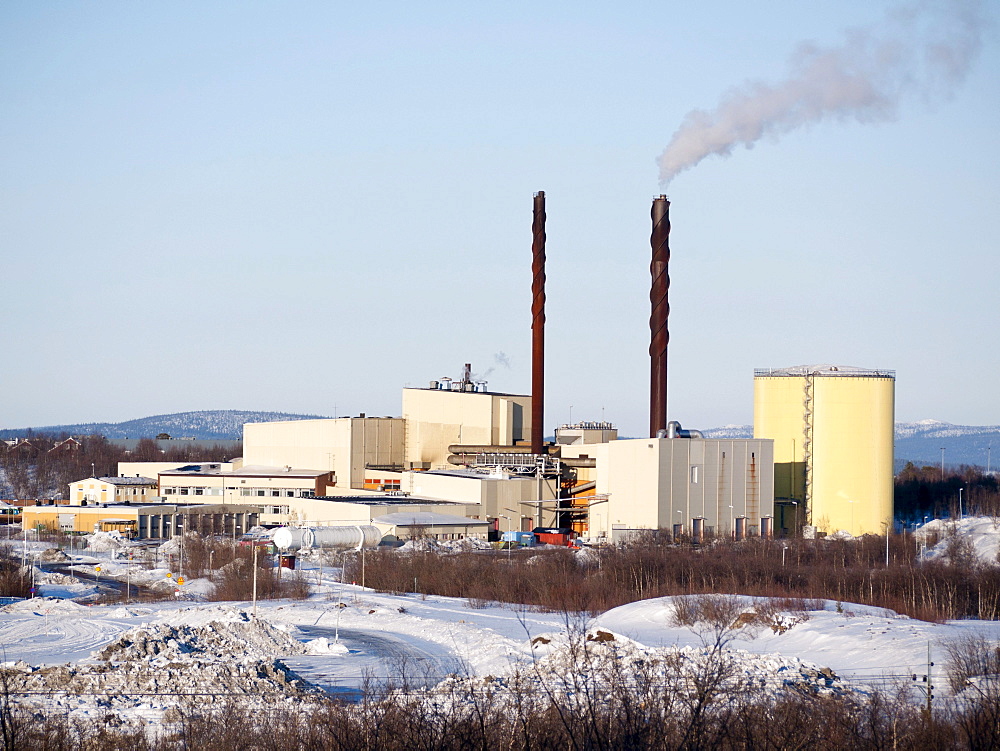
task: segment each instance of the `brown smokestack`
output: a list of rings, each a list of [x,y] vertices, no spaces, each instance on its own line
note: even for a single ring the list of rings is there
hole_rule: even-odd
[[[543,450],[544,376],[545,268],[545,195],[542,190],[534,194],[532,233],[532,333],[531,452],[539,455]]]
[[[670,224],[669,219],[669,202],[664,194],[653,200],[651,212],[652,224],[651,244],[652,256],[650,267],[652,282],[650,293],[651,308],[650,325],[651,336],[649,353],[651,358],[650,437],[656,437],[658,432],[667,428],[667,351],[669,336],[667,324],[669,312],[668,295],[669,282],[668,267],[670,254],[669,245]]]

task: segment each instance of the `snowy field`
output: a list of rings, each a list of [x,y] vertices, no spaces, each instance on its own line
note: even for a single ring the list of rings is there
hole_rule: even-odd
[[[207,582],[197,580],[178,587],[161,568],[128,571],[122,560],[113,560],[115,547],[96,539],[94,549],[72,553],[72,562],[79,570],[181,590],[180,599],[154,603],[87,605],[99,585],[75,582],[65,575],[35,572],[40,596],[0,609],[0,645],[5,665],[15,668],[31,702],[81,718],[111,710],[154,725],[169,716],[170,706],[194,694],[205,697],[240,692],[306,698],[318,688],[351,699],[367,679],[406,676],[410,685],[432,687],[454,675],[466,680],[490,680],[527,669],[555,672],[573,670],[566,657],[575,638],[605,649],[612,642],[616,659],[675,658],[695,666],[713,637],[710,627],[677,625],[673,597],[634,602],[593,618],[435,596],[381,594],[340,581],[338,568],[304,570],[314,592],[307,600],[258,602],[255,616],[250,603],[203,603]],[[766,618],[726,633],[727,653],[739,666],[744,679],[777,685],[804,682],[821,689],[852,690],[885,689],[904,683],[919,693],[930,653],[935,694],[946,697],[945,651],[948,644],[971,633],[1000,641],[1000,623],[980,621],[925,623],[876,607],[815,600],[777,612],[768,602],[744,596],[739,603],[744,612],[766,611]],[[990,519],[966,519],[956,528],[969,536],[971,547],[982,559],[996,565],[997,527]],[[30,541],[24,545],[24,560],[39,559],[46,545]],[[946,555],[946,540],[926,552],[927,557]]]

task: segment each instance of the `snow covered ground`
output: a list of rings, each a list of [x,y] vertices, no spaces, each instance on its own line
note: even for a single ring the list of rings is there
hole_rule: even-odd
[[[258,602],[255,617],[250,603],[207,603],[183,599],[127,605],[85,605],[95,586],[54,579],[66,575],[35,572],[45,595],[0,609],[0,651],[7,666],[16,666],[26,686],[45,687],[32,700],[82,717],[110,709],[155,724],[168,715],[176,693],[216,693],[248,670],[270,689],[303,698],[309,685],[350,697],[368,677],[392,677],[402,672],[415,684],[429,687],[446,680],[491,680],[524,668],[564,671],[573,639],[589,637],[591,645],[624,660],[673,659],[693,666],[705,654],[706,628],[676,625],[674,598],[652,599],[625,605],[593,618],[434,596],[382,594],[340,582],[338,569],[305,570],[314,592],[307,600]],[[945,647],[968,633],[1000,641],[999,622],[963,621],[940,624],[921,622],[879,608],[827,601],[788,605],[775,613],[774,603],[742,596],[741,609],[768,611],[764,622],[731,631],[727,653],[746,679],[806,681],[817,687],[864,690],[913,683],[911,676],[926,674],[929,649],[936,692],[945,695]],[[979,555],[996,563],[997,530],[991,519],[967,519],[957,524]],[[116,546],[103,550],[74,552],[74,565],[123,579],[127,563],[112,559]],[[195,598],[205,587],[197,582],[192,593],[166,577],[167,569],[133,570],[130,575],[149,583],[162,582]],[[25,560],[41,559],[45,543],[28,542],[24,549]],[[107,673],[121,673],[120,664],[131,667],[112,681]],[[130,688],[139,685],[156,688],[144,691]]]

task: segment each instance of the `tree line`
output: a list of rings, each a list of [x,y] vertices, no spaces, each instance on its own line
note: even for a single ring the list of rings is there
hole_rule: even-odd
[[[224,461],[242,453],[241,447],[185,445],[181,443],[162,450],[154,440],[147,438],[141,439],[135,449],[128,450],[99,435],[79,436],[67,444],[68,435],[36,434],[26,440],[26,445],[12,447],[0,443],[0,469],[6,479],[6,489],[0,481],[0,492],[11,499],[24,500],[50,500],[67,498],[70,483],[93,476],[117,476],[119,462],[189,462]]]

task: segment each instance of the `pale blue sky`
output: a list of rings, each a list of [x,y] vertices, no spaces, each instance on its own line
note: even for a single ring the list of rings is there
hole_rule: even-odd
[[[847,28],[878,25],[892,3],[717,2],[696,3],[225,3],[8,2],[0,6],[0,241],[2,283],[0,427],[122,419],[193,409],[269,409],[327,414],[399,414],[400,387],[459,373],[467,360],[482,374],[502,351],[511,361],[487,376],[492,389],[525,393],[530,387],[530,233],[532,192],[545,189],[548,199],[547,430],[570,418],[615,420],[625,434],[642,434],[647,424],[649,204],[660,191],[656,160],[689,110],[714,108],[724,93],[748,80],[780,81],[799,42],[838,46]],[[992,5],[978,58],[952,97],[907,95],[892,122],[825,121],[700,164],[672,182],[670,414],[688,427],[751,422],[753,368],[821,362],[897,370],[897,419],[999,425],[1000,50]]]

